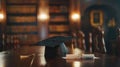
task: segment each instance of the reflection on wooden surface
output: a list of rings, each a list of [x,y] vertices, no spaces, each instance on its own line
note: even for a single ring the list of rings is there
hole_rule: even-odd
[[[120,67],[120,58],[115,56],[110,56],[103,54],[97,54],[96,52],[95,56],[97,57],[100,57],[100,59],[91,59],[87,60],[81,59],[73,60],[75,59],[70,60],[62,59],[61,57],[55,58],[53,58],[45,59],[43,55],[42,57],[40,52],[41,46],[28,46],[26,47],[20,47],[22,48],[6,51],[0,52],[0,67],[114,67],[112,66],[116,67]]]

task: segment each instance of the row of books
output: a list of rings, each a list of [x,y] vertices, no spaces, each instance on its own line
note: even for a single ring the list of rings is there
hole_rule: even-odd
[[[7,7],[8,14],[9,13],[25,13],[23,14],[27,13],[25,14],[30,13],[36,13],[36,6],[34,5],[11,5]]]
[[[9,22],[24,23],[25,22],[29,23],[30,22],[35,22],[36,21],[36,17],[34,16],[9,16],[8,18]]]

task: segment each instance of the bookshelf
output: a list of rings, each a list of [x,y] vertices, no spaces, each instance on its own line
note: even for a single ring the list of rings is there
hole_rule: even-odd
[[[49,13],[50,17],[49,24],[49,36],[64,35],[69,35],[70,34],[69,21],[69,2],[71,1],[67,0],[50,0],[49,3]]]
[[[27,44],[25,43],[30,44],[34,43],[33,44],[37,42],[38,38],[37,33],[38,35],[37,28],[37,0],[8,0],[6,1],[7,5],[7,9],[6,7],[7,11],[7,32],[6,30],[7,35],[6,36],[10,38],[6,40],[10,40],[15,38],[19,39],[22,44]]]

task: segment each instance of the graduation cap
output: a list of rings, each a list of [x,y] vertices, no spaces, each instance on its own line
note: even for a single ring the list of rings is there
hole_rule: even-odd
[[[73,39],[75,37],[69,36],[52,36],[54,37],[50,37],[44,40],[38,42],[37,44],[41,46],[43,46],[54,47],[59,45],[67,41],[69,41]]]
[[[50,58],[53,57],[57,56],[57,52],[56,52],[58,48],[59,45],[61,52],[62,57],[63,56],[67,56],[66,55],[68,52],[68,50],[65,44],[63,43],[65,42],[73,39],[75,37],[69,36],[52,36],[54,37],[50,37],[44,40],[38,42],[37,44],[40,46],[46,46],[45,52],[45,56]]]

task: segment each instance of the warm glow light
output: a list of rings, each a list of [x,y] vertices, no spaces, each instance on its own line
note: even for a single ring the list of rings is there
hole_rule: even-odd
[[[73,63],[73,67],[81,67],[81,65],[80,61],[74,61]]]
[[[0,67],[5,67],[5,60],[0,60]]]
[[[40,59],[40,64],[41,66],[45,66],[46,65],[46,61],[44,56],[41,56]]]
[[[5,60],[5,55],[1,53],[0,58],[0,67],[5,67],[5,63],[6,59]]]
[[[0,14],[0,19],[3,19],[4,17],[4,16],[1,12]]]
[[[39,62],[40,66],[45,66],[47,62],[46,63],[45,54],[45,46],[40,46],[39,52],[40,50],[39,59],[40,57]]]
[[[40,13],[42,14],[38,15],[38,19],[41,19],[39,20],[44,21],[48,19],[48,15],[44,13]]]
[[[73,54],[81,56],[79,55],[82,55],[82,50],[78,49],[80,48],[75,48],[73,52]]]
[[[76,13],[72,14],[71,19],[75,21],[76,21],[80,19],[80,15]]]

